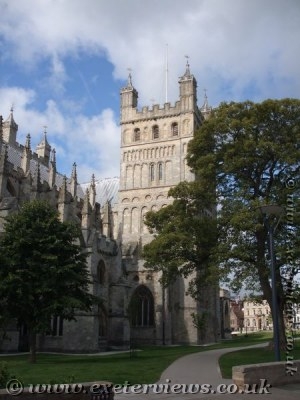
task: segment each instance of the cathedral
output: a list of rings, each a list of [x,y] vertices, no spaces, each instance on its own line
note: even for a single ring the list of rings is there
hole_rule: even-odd
[[[70,177],[63,176],[56,168],[56,154],[48,142],[46,131],[34,152],[31,148],[29,133],[24,145],[17,142],[18,126],[14,119],[13,110],[5,121],[0,116],[0,235],[3,230],[4,218],[11,213],[17,212],[22,203],[35,199],[46,200],[58,210],[61,221],[72,221],[81,226],[82,242],[88,253],[88,267],[91,278],[90,291],[101,299],[101,305],[94,306],[89,313],[77,312],[76,321],[65,321],[58,317],[52,318],[48,334],[38,336],[38,351],[81,352],[96,352],[145,344],[198,344],[214,342],[220,338],[218,294],[216,288],[207,288],[207,292],[202,301],[196,300],[186,293],[190,279],[181,277],[167,288],[161,288],[160,273],[145,268],[141,253],[144,244],[148,243],[152,238],[143,222],[145,214],[151,210],[158,210],[173,201],[168,196],[169,189],[184,180],[190,181],[195,179],[186,162],[187,146],[195,131],[211,113],[206,94],[202,108],[197,106],[197,83],[187,63],[185,73],[179,79],[179,100],[173,105],[166,103],[161,107],[155,104],[151,107],[138,108],[138,93],[129,74],[127,84],[120,92],[120,178],[95,179],[93,174],[90,184],[80,184],[77,180],[77,167],[75,163]],[[5,335],[0,333],[0,351],[28,351],[28,340],[26,328],[13,321],[5,330]],[[197,319],[206,322],[198,325]]]

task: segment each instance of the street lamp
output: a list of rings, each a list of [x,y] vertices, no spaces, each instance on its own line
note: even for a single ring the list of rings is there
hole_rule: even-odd
[[[280,217],[283,213],[283,208],[277,205],[265,205],[260,207],[261,212],[264,217],[264,224],[268,231],[269,249],[271,269],[272,295],[272,307],[273,329],[274,340],[275,360],[280,362],[280,345],[279,330],[278,311],[277,294],[276,279],[276,275],[275,271],[276,265],[274,246],[274,233],[277,227],[280,220]],[[272,216],[277,217],[276,225],[271,219]]]

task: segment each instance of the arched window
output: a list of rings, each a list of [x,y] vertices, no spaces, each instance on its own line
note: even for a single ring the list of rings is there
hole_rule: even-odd
[[[105,264],[103,260],[100,260],[97,267],[97,280],[99,284],[104,285],[106,282],[106,269]]]
[[[161,180],[163,179],[163,167],[162,163],[159,163],[158,166],[158,179]]]
[[[150,164],[150,181],[154,181],[155,177],[154,168],[154,164]]]
[[[134,141],[140,141],[141,139],[140,129],[138,128],[137,127],[134,131]]]
[[[153,296],[151,292],[147,287],[142,285],[137,288],[134,293],[131,300],[130,305],[130,315],[132,326],[137,327],[150,327],[154,326],[154,301]]]
[[[158,139],[159,137],[159,129],[158,125],[154,125],[152,128],[152,135],[153,139]]]
[[[174,122],[173,124],[172,122],[171,129],[172,136],[178,136],[178,123]]]

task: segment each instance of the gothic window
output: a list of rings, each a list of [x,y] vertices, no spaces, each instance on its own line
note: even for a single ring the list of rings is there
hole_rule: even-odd
[[[155,177],[154,170],[154,164],[151,164],[150,167],[150,181],[154,181]]]
[[[51,319],[48,334],[54,336],[62,336],[63,334],[63,317],[59,316],[53,316]]]
[[[163,178],[163,168],[162,163],[159,163],[158,166],[158,176],[159,180],[162,180]]]
[[[106,281],[106,273],[105,262],[104,264],[103,260],[100,260],[98,265],[97,268],[97,280],[99,284],[104,285]]]
[[[137,288],[132,297],[130,304],[131,323],[135,327],[150,327],[154,326],[154,301],[153,296],[151,292],[147,287],[142,285]]]
[[[141,129],[137,128],[134,130],[134,141],[140,141],[141,137],[140,130]]]
[[[158,125],[154,125],[152,128],[152,135],[153,139],[158,139],[159,137],[159,129]]]
[[[172,136],[178,136],[178,123],[174,122],[173,124],[172,122],[171,129]]]

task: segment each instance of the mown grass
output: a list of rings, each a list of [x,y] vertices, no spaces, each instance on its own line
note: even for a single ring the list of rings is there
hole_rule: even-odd
[[[246,349],[232,352],[222,355],[219,360],[219,364],[223,378],[232,378],[232,367],[235,366],[241,365],[256,364],[268,362],[273,362],[275,359],[274,353],[274,349],[272,349],[268,346],[265,347],[252,349]],[[300,358],[300,343],[298,339],[294,344],[294,349],[288,354],[293,356],[295,360]],[[285,351],[281,351],[281,361],[284,361],[286,359],[286,355]]]
[[[201,351],[220,348],[239,347],[247,346],[267,341],[271,338],[271,332],[263,332],[261,333],[249,334],[248,336],[242,335],[231,340],[223,341],[220,343],[207,346],[151,346],[142,348],[134,353],[134,357],[130,357],[129,353],[108,354],[104,356],[92,355],[80,355],[38,354],[36,364],[30,364],[28,361],[28,355],[4,356],[0,356],[0,362],[3,361],[7,362],[10,373],[18,378],[26,385],[30,384],[43,383],[86,382],[97,380],[104,380],[116,383],[123,383],[127,381],[131,383],[152,383],[158,380],[163,371],[173,362],[178,358],[185,355]]]

